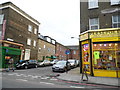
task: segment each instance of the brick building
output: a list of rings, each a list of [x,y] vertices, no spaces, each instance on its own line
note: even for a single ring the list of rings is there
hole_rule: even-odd
[[[44,59],[50,60],[55,59],[55,46],[56,40],[55,40],[48,36],[39,35],[38,39],[39,37],[38,42],[38,60],[46,60]]]
[[[71,50],[67,47],[57,42],[56,43],[56,55],[58,59],[62,60],[66,60],[70,58],[70,55],[67,56],[65,53],[66,50],[70,50],[69,51]]]
[[[2,32],[2,40],[7,41],[14,43],[22,44],[23,46],[21,53],[22,55],[22,59],[26,59],[24,60],[31,59],[37,59],[38,47],[37,42],[38,44],[38,31],[40,23],[36,20],[30,16],[18,7],[12,3],[10,2],[5,2],[7,3],[2,3],[0,7],[1,11],[2,9],[2,14],[4,18],[3,19],[3,27],[1,28],[4,28]],[[11,47],[15,48],[16,47],[12,45]],[[6,46],[10,47],[9,45]]]
[[[68,47],[70,50],[70,54],[69,58],[72,59],[74,59],[79,60],[80,56],[79,55],[79,46],[77,45],[72,45],[70,46],[65,46]]]

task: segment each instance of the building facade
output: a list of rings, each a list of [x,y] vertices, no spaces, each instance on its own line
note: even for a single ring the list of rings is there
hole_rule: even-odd
[[[12,3],[11,2],[7,2],[2,4],[1,3],[0,9],[2,10],[1,17],[3,17],[2,32],[2,40],[4,41],[8,41],[12,43],[22,44],[23,46],[21,50],[22,57],[20,58],[25,60],[30,59],[37,59],[38,47],[37,42],[38,44],[38,31],[40,23],[36,20],[23,11],[18,7]],[[15,47],[18,47],[12,44],[10,45],[12,46],[6,44],[7,47],[17,48]],[[3,46],[4,48],[4,45]],[[9,50],[8,51],[9,53]]]
[[[69,58],[72,59],[80,60],[79,57],[80,59],[79,50],[79,46],[77,45],[72,45],[70,46],[65,46],[68,47],[70,50],[70,54]]]
[[[60,60],[66,60],[70,58],[70,53],[69,54],[66,54],[67,49],[69,52],[70,52],[70,49],[67,47],[57,42],[56,43],[56,57]]]
[[[50,37],[48,36],[39,35],[38,46],[38,60],[43,60],[47,59],[48,60],[52,60],[56,58],[55,55],[55,45],[56,41]]]
[[[113,1],[115,0],[107,0],[110,2],[100,2],[100,0],[88,0],[88,2],[80,2],[80,8],[81,12],[80,17],[80,48],[81,72],[81,74],[84,68],[88,69],[87,70],[87,73],[93,76],[113,77],[120,77],[120,18],[120,10],[119,6],[120,4],[119,0]]]

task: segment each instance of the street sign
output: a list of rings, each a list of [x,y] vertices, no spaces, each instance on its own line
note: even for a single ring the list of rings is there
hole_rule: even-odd
[[[69,55],[70,54],[70,50],[67,50],[66,49],[65,54]]]

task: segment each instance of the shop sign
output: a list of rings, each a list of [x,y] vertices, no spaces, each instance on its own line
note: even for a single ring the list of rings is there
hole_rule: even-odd
[[[80,36],[80,41],[88,39],[88,33],[86,33],[81,35]]]
[[[120,32],[119,30],[119,33],[116,29],[116,31],[105,31],[93,32],[90,33],[90,38],[95,38],[108,37],[118,37],[118,36]]]

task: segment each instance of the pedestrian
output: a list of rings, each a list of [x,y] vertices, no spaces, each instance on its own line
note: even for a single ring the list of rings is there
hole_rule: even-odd
[[[68,63],[69,63],[67,59],[66,63],[66,67],[65,70],[67,74],[68,72]]]
[[[84,81],[89,81],[88,80],[87,70],[86,66],[83,68],[81,80]],[[85,75],[86,79],[86,80],[84,78]]]
[[[14,73],[14,59],[12,57],[9,61],[9,65],[8,69],[10,70],[10,67],[13,71]]]
[[[5,71],[8,72],[9,70],[9,63],[10,57],[6,57],[5,61],[5,65],[4,68],[5,66]]]

